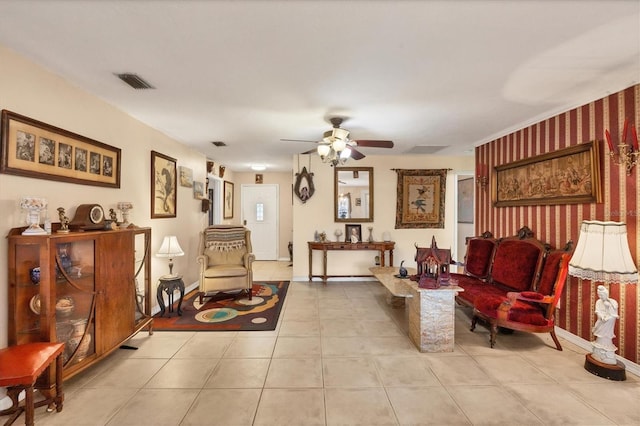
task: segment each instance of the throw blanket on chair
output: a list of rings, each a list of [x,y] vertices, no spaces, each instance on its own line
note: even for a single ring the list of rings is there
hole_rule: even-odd
[[[235,227],[232,226],[228,227],[210,227],[205,230],[205,246],[206,248],[218,251],[228,251],[240,249],[245,247],[245,228],[241,227]]]

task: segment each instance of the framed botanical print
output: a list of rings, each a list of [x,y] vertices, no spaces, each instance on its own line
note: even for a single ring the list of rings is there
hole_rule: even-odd
[[[234,191],[234,184],[228,181],[224,181],[224,200],[223,219],[229,219],[233,218]]]
[[[177,193],[176,189],[177,183],[176,159],[170,157],[155,151],[151,151],[151,218],[172,218],[176,217],[177,201]]]
[[[186,187],[193,187],[193,170],[190,168],[183,166],[179,166],[179,182],[181,186]]]

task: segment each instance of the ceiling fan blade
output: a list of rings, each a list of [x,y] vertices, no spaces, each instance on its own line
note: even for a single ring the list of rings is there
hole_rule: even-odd
[[[366,147],[385,148],[393,148],[394,144],[392,141],[386,140],[355,140],[358,146]]]
[[[366,157],[365,156],[365,155],[360,152],[353,147],[350,147],[351,151],[350,157],[355,160],[359,160]]]
[[[316,143],[319,141],[313,140],[309,140],[291,139],[280,139],[280,141],[289,142],[303,142]]]
[[[310,154],[315,153],[317,152],[317,148],[316,150],[315,148],[310,150],[300,153],[304,155],[305,154]]]

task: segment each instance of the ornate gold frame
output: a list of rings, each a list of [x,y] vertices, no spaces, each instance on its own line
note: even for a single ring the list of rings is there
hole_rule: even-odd
[[[495,171],[492,175],[492,193],[493,205],[497,207],[530,205],[574,204],[581,203],[601,203],[600,158],[600,151],[598,141],[592,141],[559,150],[495,167]]]

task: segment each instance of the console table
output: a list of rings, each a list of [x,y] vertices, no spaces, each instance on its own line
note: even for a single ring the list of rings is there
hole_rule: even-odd
[[[309,268],[309,282],[315,277],[320,277],[325,282],[332,277],[343,277],[372,276],[370,275],[327,275],[327,251],[332,250],[346,251],[359,250],[374,250],[379,252],[380,256],[380,265],[385,267],[385,253],[389,251],[389,266],[393,266],[393,250],[395,246],[395,242],[390,241],[378,242],[360,242],[356,243],[344,242],[318,242],[310,241],[308,244]],[[322,275],[313,275],[313,251],[318,250],[323,252],[323,271]]]

